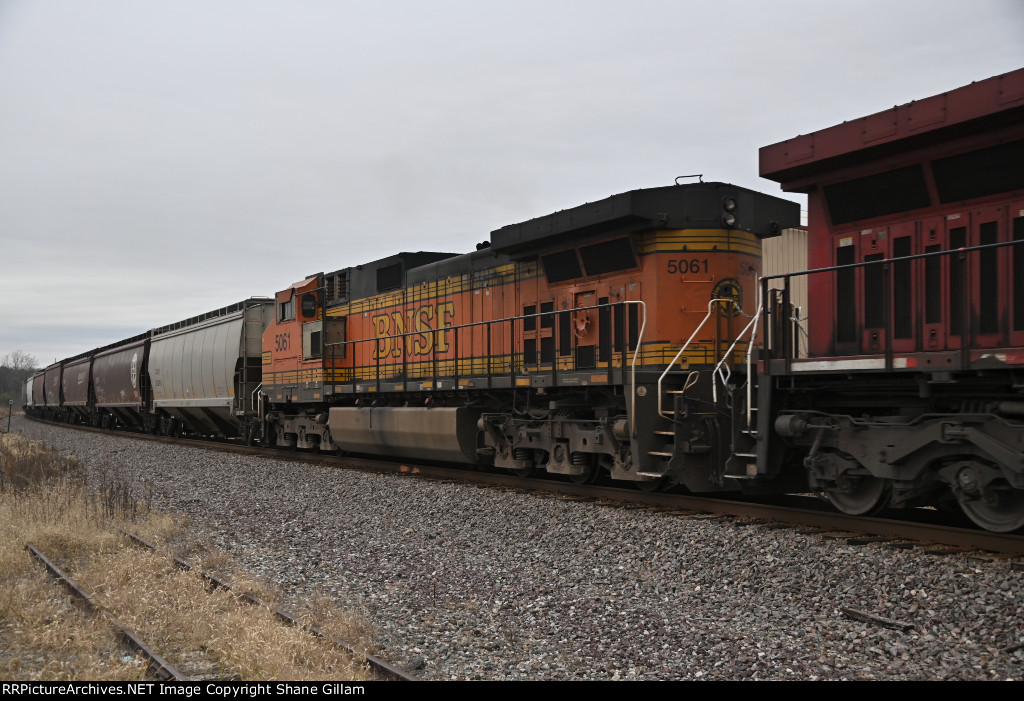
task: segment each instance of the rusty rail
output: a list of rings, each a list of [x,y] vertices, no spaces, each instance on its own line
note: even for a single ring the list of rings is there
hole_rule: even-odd
[[[358,650],[349,643],[323,631],[317,625],[308,625],[296,616],[269,604],[250,594],[233,592],[229,583],[209,572],[197,571],[212,587],[231,591],[238,597],[248,603],[269,609],[275,616],[289,624],[307,631],[317,637],[330,642],[353,656],[365,659],[373,670],[392,681],[420,681],[419,678],[392,664],[374,655]],[[137,535],[126,531],[110,524],[114,528],[139,545],[155,552],[161,552],[158,547]],[[177,567],[186,571],[193,571],[193,567],[188,562],[167,553],[162,553],[172,559]]]
[[[161,681],[189,681],[188,677],[176,669],[164,658],[146,644],[132,631],[93,600],[91,596],[79,587],[55,564],[44,555],[31,543],[26,543],[26,548],[32,556],[44,566],[72,595],[81,600],[94,612],[105,617],[111,625],[117,628],[122,639],[128,647],[142,653],[149,663],[150,668],[156,678]]]

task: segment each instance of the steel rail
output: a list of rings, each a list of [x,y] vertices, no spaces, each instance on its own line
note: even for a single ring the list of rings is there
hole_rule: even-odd
[[[231,592],[247,603],[268,609],[277,617],[285,622],[308,632],[317,637],[328,641],[355,657],[363,659],[377,672],[392,681],[421,681],[421,679],[375,655],[357,649],[349,643],[321,630],[318,626],[306,623],[296,616],[270,604],[248,593],[233,592],[231,584],[209,572],[197,571],[212,587]],[[178,568],[187,571],[194,571],[192,565],[182,559],[162,551],[154,544],[137,535],[124,530],[108,522],[109,525],[142,547],[171,558]]]
[[[508,488],[547,492],[636,504],[746,518],[766,519],[795,526],[848,531],[892,538],[905,538],[923,543],[972,548],[1005,555],[1024,556],[1024,534],[1003,534],[967,528],[919,523],[893,518],[850,516],[837,511],[774,505],[754,500],[743,501],[740,494],[726,498],[677,494],[669,492],[644,492],[624,487],[577,485],[552,479],[521,478],[505,472],[498,473],[462,468],[418,464],[386,458],[381,459],[298,452],[293,450],[252,447],[232,443],[182,439],[182,444],[215,451],[240,453],[286,460],[318,463],[330,466],[384,473],[392,473],[466,481]],[[130,432],[117,432],[121,437],[172,443],[170,438]],[[57,425],[110,434],[109,430],[51,422]],[[917,510],[903,510],[903,515],[910,517]]]
[[[30,543],[26,543],[26,548],[32,556],[42,564],[72,595],[81,600],[93,611],[104,616],[111,625],[118,629],[120,635],[127,646],[142,653],[147,659],[154,676],[161,681],[190,681],[189,677],[181,673],[126,626],[93,600],[91,596],[75,584],[68,575]]]

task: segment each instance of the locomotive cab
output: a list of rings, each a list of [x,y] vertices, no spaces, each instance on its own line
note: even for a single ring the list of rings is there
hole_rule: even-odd
[[[324,371],[328,364],[332,370],[344,368],[344,352],[336,345],[344,340],[344,322],[335,320],[325,324],[322,301],[324,296],[323,273],[317,273],[275,294],[273,318],[264,331],[262,345],[263,387],[261,393],[264,404],[263,439],[267,444],[289,447],[336,449],[323,422],[316,419],[315,408],[324,396]],[[302,416],[295,416],[296,407],[313,406],[313,412],[299,410]]]
[[[313,275],[274,295],[274,317],[263,333],[262,441],[269,445],[330,451],[355,450],[354,446],[345,447],[335,440],[328,420],[331,406],[354,404],[362,394],[379,392],[378,383],[394,363],[390,336],[392,324],[401,337],[394,347],[406,342],[405,323],[413,321],[404,316],[370,311],[404,301],[408,270],[453,257],[452,253],[419,252],[399,254],[351,268]],[[372,379],[365,366],[372,363],[374,369],[373,382],[356,383]],[[376,342],[372,328],[389,340]]]

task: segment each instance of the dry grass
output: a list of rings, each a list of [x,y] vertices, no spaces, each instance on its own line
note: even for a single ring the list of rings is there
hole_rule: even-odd
[[[198,574],[177,570],[168,557],[139,548],[109,528],[110,521],[153,542],[176,549],[179,557],[197,553],[202,564],[224,575],[233,571],[230,559],[197,541],[188,524],[175,517],[153,512],[117,474],[101,473],[90,485],[82,467],[11,434],[0,437],[0,641],[0,680],[127,680],[143,678],[146,666],[121,647],[111,626],[72,605],[67,594],[26,554],[24,543],[32,542],[108,610],[186,674],[206,678],[260,680],[368,680],[369,674],[359,659],[354,661],[307,633],[280,623],[268,610],[246,604],[230,593],[210,590]],[[309,603],[303,618],[344,639],[363,642],[372,638],[365,621],[336,610],[328,601],[318,600]],[[266,586],[233,572],[236,583],[264,600],[274,600],[274,592]]]

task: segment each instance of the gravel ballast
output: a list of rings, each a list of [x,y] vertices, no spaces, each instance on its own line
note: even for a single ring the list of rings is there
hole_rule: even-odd
[[[157,509],[184,511],[243,567],[281,589],[285,599],[294,601],[320,593],[367,615],[378,630],[379,655],[428,679],[555,680],[632,680],[1019,679],[1024,677],[1024,574],[1008,562],[885,548],[884,544],[858,545],[795,532],[406,476],[381,475],[266,458],[237,456],[190,446],[171,446],[41,425],[16,417],[13,429],[79,459],[88,469],[110,468],[144,488]],[[850,611],[876,618],[877,622],[858,621]]]

